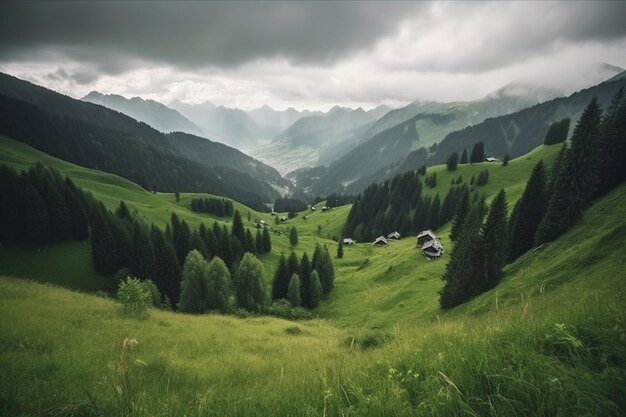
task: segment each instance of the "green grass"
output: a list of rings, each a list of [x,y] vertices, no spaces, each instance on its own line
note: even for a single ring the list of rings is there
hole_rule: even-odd
[[[404,239],[384,249],[363,245],[346,247],[347,258],[339,262],[338,285],[332,299],[319,310],[327,318],[295,323],[267,317],[240,319],[211,314],[198,316],[152,310],[147,321],[120,317],[115,301],[15,278],[0,279],[0,415],[125,415],[129,408],[136,416],[309,416],[330,415],[365,416],[449,416],[622,415],[626,409],[626,315],[623,249],[625,245],[626,184],[592,206],[580,224],[541,252],[529,253],[507,268],[506,278],[497,288],[456,309],[442,313],[436,306],[436,272],[444,263],[421,259]],[[126,397],[117,395],[114,387],[123,376],[128,388]],[[135,351],[121,351],[124,338],[138,339]],[[121,375],[115,372],[120,361],[129,365]],[[397,320],[391,328],[385,325],[392,317]],[[415,307],[415,300],[423,300],[424,305]]]

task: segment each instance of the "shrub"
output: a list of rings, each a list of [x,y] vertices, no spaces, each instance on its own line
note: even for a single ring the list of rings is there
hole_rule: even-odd
[[[289,320],[297,321],[300,320],[309,320],[313,318],[313,314],[309,311],[304,308],[300,307],[293,307],[287,300],[281,299],[271,303],[266,309],[265,313],[269,315]]]
[[[122,304],[122,313],[127,316],[142,318],[148,318],[148,308],[151,304],[152,299],[152,295],[146,286],[137,278],[129,276],[119,284],[117,295]]]

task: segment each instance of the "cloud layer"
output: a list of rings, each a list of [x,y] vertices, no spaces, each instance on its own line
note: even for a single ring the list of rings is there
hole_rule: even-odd
[[[6,2],[0,4],[0,69],[77,97],[93,89],[130,96],[137,95],[166,102],[176,99],[190,102],[211,101],[224,105],[251,108],[267,103],[276,107],[327,108],[335,104],[372,106],[381,103],[395,105],[414,100],[465,100],[479,97],[511,81],[533,81],[569,91],[600,81],[601,76],[588,66],[601,61],[626,67],[626,27],[621,18],[626,15],[626,2],[488,2],[484,3],[340,2],[232,2],[228,3],[144,2]]]

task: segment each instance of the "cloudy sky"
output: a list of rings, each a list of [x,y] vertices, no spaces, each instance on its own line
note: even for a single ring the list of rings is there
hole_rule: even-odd
[[[232,2],[228,3],[144,2],[23,2],[0,2],[0,70],[78,98],[92,90],[154,99],[167,104],[176,99],[190,103],[209,102],[248,110],[266,103],[275,108],[327,109],[335,104],[370,107],[380,104],[396,106],[416,99],[444,101],[476,99],[512,81],[538,83],[570,92],[598,82],[604,76],[591,64],[606,63],[626,68],[626,2],[447,2],[443,3],[405,2]]]

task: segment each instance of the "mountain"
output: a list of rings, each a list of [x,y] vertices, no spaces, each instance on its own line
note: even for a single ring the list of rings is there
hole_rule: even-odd
[[[0,133],[28,144],[44,152],[76,164],[116,174],[131,180],[150,190],[204,192],[227,196],[261,209],[264,202],[273,201],[279,194],[275,189],[285,184],[277,171],[234,149],[200,138],[180,133],[164,134],[123,114],[99,105],[73,99],[5,74],[0,74]],[[191,148],[194,153],[193,158],[188,157]]]
[[[279,129],[281,131],[287,128],[300,119],[306,117],[318,115],[322,115],[322,112],[314,112],[307,110],[301,111],[301,112],[291,107],[283,111],[274,110],[273,108],[266,104],[258,108],[246,112],[259,126],[268,127],[273,127]]]
[[[356,132],[365,125],[372,122],[390,109],[385,106],[380,106],[374,109],[367,111],[361,108],[353,109],[336,106],[324,114],[301,118],[273,140],[269,145],[258,149],[253,152],[254,156],[277,168],[282,174],[304,167],[316,165],[320,155],[324,150],[341,143],[354,137]]]
[[[281,129],[273,126],[267,127],[260,126],[245,112],[239,109],[233,109],[220,106],[216,106],[209,102],[193,105],[178,101],[174,101],[169,105],[201,128],[205,135],[213,140],[218,141],[241,150],[252,149],[256,147],[259,141],[269,140],[279,133]]]
[[[149,125],[162,132],[168,132],[179,131],[197,135],[203,135],[202,130],[175,110],[169,108],[162,104],[152,100],[145,100],[139,97],[135,97],[128,99],[119,95],[112,94],[108,95],[93,91],[80,100],[100,105],[117,111]]]
[[[452,152],[462,153],[465,148],[469,153],[476,142],[484,142],[486,155],[502,158],[508,153],[510,157],[516,157],[524,154],[542,144],[550,124],[567,117],[571,119],[570,136],[578,119],[592,97],[596,97],[603,109],[607,107],[611,100],[620,88],[626,88],[626,78],[619,78],[614,81],[607,81],[598,85],[575,93],[567,97],[558,98],[535,105],[515,113],[488,119],[479,124],[449,133],[434,149],[421,148],[410,153],[404,158],[386,166],[371,174],[349,184],[335,184],[335,189],[340,189],[348,193],[356,193],[372,182],[386,179],[398,174],[416,169],[423,165],[429,166],[444,163]],[[319,184],[311,188],[314,193],[320,193]]]

